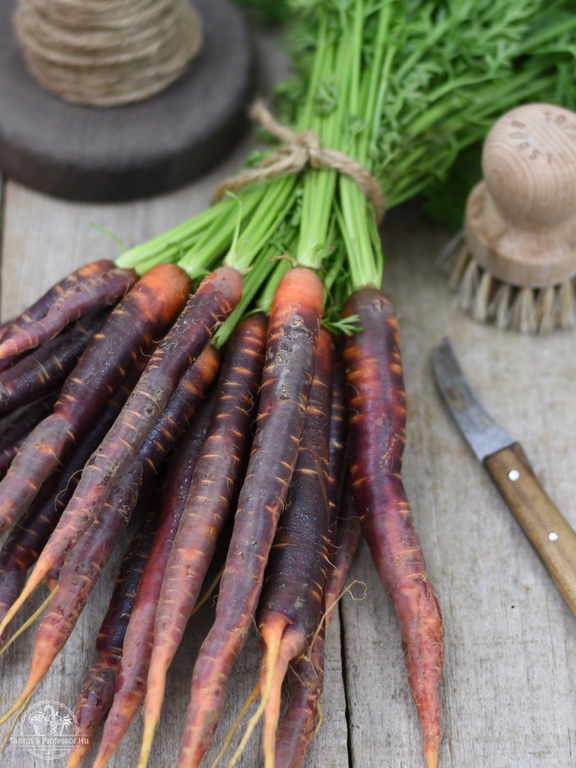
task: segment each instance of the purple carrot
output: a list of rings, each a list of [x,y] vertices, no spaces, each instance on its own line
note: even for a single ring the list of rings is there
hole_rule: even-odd
[[[264,315],[254,315],[243,321],[238,327],[228,347],[217,389],[214,412],[207,438],[197,462],[186,505],[168,563],[156,614],[153,648],[148,679],[144,719],[143,754],[149,751],[162,706],[167,671],[178,648],[187,622],[194,606],[227,518],[232,514],[251,445],[251,424],[255,417],[255,406],[264,363],[267,323]]]
[[[93,768],[105,765],[121,741],[144,698],[146,691],[146,681],[153,644],[155,616],[165,570],[188,494],[193,472],[208,430],[214,402],[214,387],[210,395],[203,401],[193,419],[191,425],[181,438],[168,464],[162,496],[161,515],[156,536],[140,582],[125,638],[112,707],[105,724],[101,743]]]
[[[159,431],[158,440],[145,442],[121,479],[110,491],[100,515],[92,520],[91,524],[77,540],[75,547],[68,552],[60,572],[53,611],[49,608],[39,628],[37,637],[41,643],[52,635],[53,642],[47,641],[47,651],[43,650],[36,645],[31,672],[24,693],[33,690],[46,673],[50,665],[67,640],[87,600],[129,519],[138,499],[144,475],[159,471],[159,467],[149,461],[151,452],[158,462],[162,461],[175,441],[175,432],[167,427]],[[196,387],[188,389],[188,397],[180,397],[180,409],[189,409],[189,398],[197,405],[214,379],[218,366],[218,356],[207,348],[194,363]],[[20,605],[34,587],[35,581],[45,568],[45,558],[54,534],[43,551],[38,563],[19,598],[12,607],[12,612]],[[165,447],[159,450],[155,444],[161,440]],[[52,568],[59,561],[54,559],[48,563]],[[9,611],[4,621],[12,615]]]
[[[333,608],[344,587],[360,537],[360,524],[357,516],[348,478],[346,478],[342,495],[341,512],[338,522],[335,549],[329,569],[324,592],[323,611],[325,612],[309,654],[295,661],[291,666],[288,673],[291,695],[279,728],[276,743],[276,768],[300,768],[315,732],[318,711],[319,699],[322,692],[324,675],[324,656],[325,634],[333,615]]]
[[[139,492],[143,464],[134,462],[119,484],[113,489],[106,503],[106,514],[94,522],[67,559],[61,571],[58,588],[53,594],[53,598],[37,630],[29,678],[17,702],[0,720],[0,725],[22,706],[47,673],[53,661],[68,639],[91,592],[122,533],[129,519],[129,512],[134,508]]]
[[[166,264],[151,269],[135,286],[112,312],[105,324],[92,340],[65,383],[53,414],[39,424],[22,447],[0,485],[0,533],[18,520],[33,500],[41,484],[50,475],[85,432],[103,404],[130,367],[134,364],[141,348],[147,348],[153,338],[161,332],[180,310],[188,294],[190,284],[185,272],[174,265]]]
[[[328,554],[331,558],[336,536],[346,461],[346,448],[348,425],[348,421],[344,385],[344,370],[340,353],[335,351],[332,375],[332,399],[330,423],[329,462],[329,547]]]
[[[31,404],[20,413],[18,417],[13,420],[0,435],[0,475],[4,475],[20,447],[38,423],[51,413],[59,395],[58,390]]]
[[[85,280],[90,279],[115,267],[114,262],[107,260],[100,260],[86,265],[64,278],[46,292],[43,296],[16,318],[4,324],[0,330],[0,340],[3,342],[45,316],[54,302],[58,300],[65,292],[78,286]],[[0,361],[0,373],[11,366],[14,362],[14,358],[5,358]]]
[[[109,312],[101,311],[80,320],[55,338],[22,359],[5,372],[0,375],[0,414],[27,404],[59,388],[67,377],[71,373],[88,344],[106,320]]]
[[[429,768],[436,768],[439,748],[441,715],[438,691],[443,661],[442,619],[434,590],[428,578],[413,519],[401,476],[402,458],[405,441],[406,402],[399,342],[398,322],[392,302],[379,289],[368,287],[353,293],[346,303],[343,316],[357,315],[362,328],[344,341],[344,357],[350,421],[349,451],[353,492],[364,535],[385,590],[395,608],[399,622],[409,683],[424,735],[424,754]]]
[[[0,588],[0,620],[4,617],[21,592],[14,593],[16,583],[22,586],[26,572],[36,561],[58,522],[77,485],[81,471],[87,461],[119,414],[144,367],[146,358],[142,356],[138,363],[106,403],[91,427],[79,444],[66,464],[62,469],[55,472],[45,481],[31,506],[18,525],[10,532],[0,556],[0,577],[7,586],[9,582],[13,587]],[[4,641],[10,625],[6,625],[0,638],[0,647]],[[58,572],[51,573],[51,582],[57,581]],[[51,585],[47,576],[51,592],[55,583]]]
[[[270,548],[295,465],[313,374],[323,299],[323,285],[311,270],[299,267],[289,270],[280,282],[272,306],[269,325],[265,368],[263,373],[257,429],[246,477],[240,494],[231,542],[220,589],[215,622],[201,648],[193,674],[191,702],[188,711],[185,737],[181,746],[179,766],[197,766],[209,745],[222,711],[228,675],[237,656],[243,646],[255,613]]]
[[[115,304],[135,283],[137,279],[136,273],[129,269],[114,268],[80,281],[57,298],[44,317],[29,324],[26,328],[13,332],[10,338],[2,340],[0,344],[0,359],[14,356],[45,343],[56,336],[68,325],[85,315]]]
[[[160,466],[186,427],[191,416],[212,383],[219,369],[219,355],[212,347],[208,347],[182,377],[164,411],[151,431],[145,438],[135,458],[132,452],[132,459],[142,463],[143,473],[142,481],[146,484],[158,471]],[[97,516],[79,513],[86,503],[83,494],[82,482],[89,463],[83,469],[82,476],[54,533],[44,549],[26,588],[27,593],[36,586],[49,571],[63,562],[67,553],[87,530]],[[126,406],[103,441],[91,457],[104,453],[103,446],[131,403],[132,394]],[[109,480],[107,487],[112,486]]]
[[[328,564],[329,504],[329,444],[330,440],[333,342],[329,332],[322,328],[318,345],[314,377],[301,438],[297,461],[285,508],[280,519],[268,562],[256,618],[262,641],[263,657],[260,684],[264,722],[263,747],[266,768],[274,767],[276,731],[280,712],[282,685],[290,663],[308,651],[321,618],[324,586]]]
[[[118,669],[122,655],[126,632],[144,567],[150,552],[158,524],[160,500],[157,494],[139,529],[136,533],[121,564],[107,612],[98,633],[92,665],[85,676],[74,714],[76,719],[75,746],[69,757],[66,768],[76,768],[89,749],[92,738],[102,718],[110,707],[114,694]]]
[[[221,322],[230,314],[242,295],[242,277],[237,271],[222,267],[203,280],[196,293],[155,352],[119,417],[84,469],[80,482],[59,526],[43,554],[43,565],[53,558],[56,562],[69,549],[98,515],[110,490],[126,470],[158,420],[184,373],[209,342],[211,335]],[[210,371],[217,372],[213,363]]]

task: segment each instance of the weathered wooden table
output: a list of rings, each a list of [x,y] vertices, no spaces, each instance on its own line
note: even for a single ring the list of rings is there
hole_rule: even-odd
[[[468,376],[489,410],[514,437],[520,440],[550,495],[576,529],[576,332],[559,332],[544,338],[523,337],[476,324],[452,308],[444,277],[434,267],[435,254],[448,235],[443,229],[430,225],[413,207],[389,213],[383,231],[386,258],[385,286],[399,309],[408,403],[408,431],[404,475],[431,581],[435,585],[444,617],[446,657],[442,687],[443,725],[440,766],[458,768],[568,768],[576,765],[576,621],[485,472],[473,456],[442,405],[430,372],[432,350],[444,334],[449,334]],[[364,544],[349,576],[367,584],[367,596],[360,602],[344,596],[328,636],[325,691],[322,700],[324,721],[305,762],[309,768],[424,768],[419,727],[404,671],[396,618],[383,593]],[[94,222],[113,232],[128,246],[143,241],[205,208],[215,184],[239,166],[251,143],[247,140],[233,157],[207,178],[174,194],[144,202],[110,206],[65,203],[39,195],[5,179],[2,212],[2,317],[14,316],[57,279],[88,260],[118,255],[116,243],[91,226]],[[73,709],[121,555],[119,550],[105,571],[69,642],[30,701],[57,700]],[[149,765],[166,768],[175,764],[187,702],[193,661],[214,614],[208,604],[192,619],[168,678],[167,701]],[[255,630],[233,673],[217,741],[221,741],[257,677],[259,654]],[[0,658],[0,711],[15,701],[28,673],[34,635],[30,630]],[[138,716],[109,765],[113,768],[135,766],[142,723]],[[5,768],[48,765],[10,743],[0,758]],[[257,734],[242,759],[241,766],[261,765]],[[213,748],[204,763],[209,766],[216,752]],[[65,766],[64,757],[52,765]]]

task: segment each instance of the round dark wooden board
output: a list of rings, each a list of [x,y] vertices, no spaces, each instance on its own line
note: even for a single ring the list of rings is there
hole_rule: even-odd
[[[204,40],[201,52],[184,75],[163,92],[147,100],[122,107],[103,109],[68,104],[42,89],[29,75],[13,31],[12,18],[16,0],[0,0],[0,170],[6,175],[32,188],[62,198],[84,201],[121,201],[147,197],[174,189],[205,173],[230,151],[245,131],[248,123],[247,108],[254,86],[254,59],[247,28],[241,13],[229,0],[193,0],[202,19]]]

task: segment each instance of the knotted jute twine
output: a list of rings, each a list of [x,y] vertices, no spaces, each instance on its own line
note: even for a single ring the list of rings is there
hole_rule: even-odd
[[[212,198],[213,203],[220,199],[227,191],[236,192],[253,183],[273,179],[279,176],[298,173],[308,167],[315,169],[329,169],[345,175],[352,179],[364,193],[374,208],[377,222],[382,221],[385,211],[385,198],[377,179],[361,164],[349,156],[336,150],[321,147],[319,136],[315,131],[309,130],[297,133],[277,122],[261,100],[257,100],[251,109],[250,116],[266,130],[285,144],[266,157],[256,168],[243,171],[237,175],[226,180],[217,188]]]
[[[201,23],[197,13],[187,0],[18,0],[14,21],[16,30],[29,70],[38,83],[47,90],[70,102],[102,107],[112,107],[144,99],[162,90],[178,78],[198,52],[202,41]]]

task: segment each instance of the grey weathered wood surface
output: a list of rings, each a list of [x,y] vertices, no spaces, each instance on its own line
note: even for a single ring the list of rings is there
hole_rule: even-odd
[[[426,222],[413,208],[390,212],[384,227],[385,285],[399,308],[408,403],[408,434],[404,474],[429,572],[438,594],[445,622],[446,660],[442,686],[443,726],[440,765],[456,768],[567,768],[576,764],[576,618],[571,614],[482,467],[477,463],[444,409],[432,379],[431,356],[435,344],[448,332],[471,382],[489,410],[524,447],[548,493],[576,529],[576,332],[559,332],[544,338],[525,338],[476,324],[453,309],[444,278],[434,267],[434,256],[448,233]],[[310,768],[414,768],[423,767],[420,732],[404,673],[396,619],[383,594],[364,544],[350,576],[368,584],[368,596],[359,603],[345,597],[341,604],[341,626],[336,618],[330,631],[325,693],[322,702],[325,720],[305,764]],[[110,206],[80,205],[55,201],[7,181],[2,224],[2,317],[17,313],[58,278],[89,259],[116,256],[117,245],[89,225],[99,223],[131,245],[162,231],[205,207],[215,184],[237,166],[249,147],[249,141],[216,172],[182,191],[149,201]],[[119,551],[103,576],[66,647],[31,702],[54,698],[73,708],[110,590]],[[169,696],[150,762],[156,768],[174,766],[186,706],[193,660],[212,615],[207,606],[189,628],[169,676]],[[15,700],[27,674],[34,633],[28,633],[0,659],[0,710]],[[224,733],[254,682],[259,661],[255,633],[235,668],[219,735]],[[135,766],[142,725],[138,716],[110,768]],[[0,759],[6,768],[47,765],[10,745]],[[241,764],[261,765],[255,736]]]

